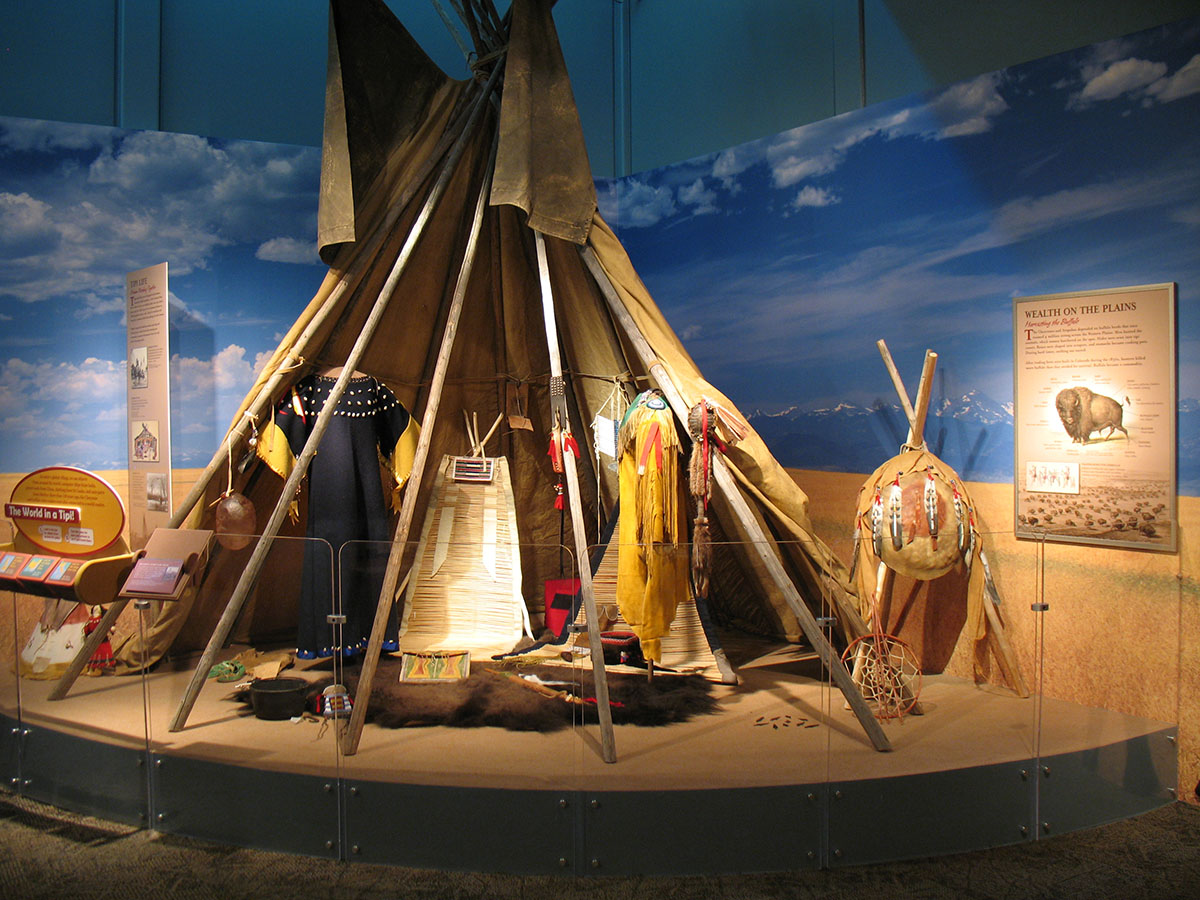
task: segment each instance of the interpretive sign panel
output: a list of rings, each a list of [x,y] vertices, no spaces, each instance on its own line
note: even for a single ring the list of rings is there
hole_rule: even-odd
[[[169,523],[171,509],[170,420],[170,389],[168,321],[168,274],[166,262],[127,274],[126,279],[128,379],[127,384],[128,411],[129,499],[130,546],[135,549],[142,548],[155,528]]]
[[[107,481],[83,469],[56,466],[37,470],[23,477],[14,488],[9,501],[4,504],[4,515],[12,520],[18,531],[34,545],[52,554],[65,557],[91,555],[113,546],[119,539],[125,524],[125,510],[117,493]],[[14,574],[1,567],[1,574]]]
[[[1175,288],[1174,283],[1017,298],[1014,303],[1015,530],[1017,537],[1104,544],[1173,551],[1177,544],[1175,441],[1176,406],[1174,324]]]

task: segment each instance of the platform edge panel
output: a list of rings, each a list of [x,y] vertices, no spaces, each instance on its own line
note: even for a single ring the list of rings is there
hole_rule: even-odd
[[[469,871],[524,875],[584,874],[577,872],[577,851],[582,842],[579,792],[572,789],[538,790],[411,785],[373,781],[348,781],[346,802],[347,844],[350,861],[396,865],[451,871]]]
[[[64,809],[221,844],[362,862],[462,871],[579,876],[712,874],[779,871],[913,859],[1020,843],[1135,816],[1173,802],[1177,760],[1174,726],[1071,753],[944,771],[807,785],[671,790],[518,789],[424,785],[348,779],[335,764],[327,776],[282,772],[111,745],[0,716],[0,765],[17,755],[19,793]]]
[[[131,825],[146,825],[148,780],[145,749],[112,744],[67,734],[39,725],[6,720],[5,731],[11,736],[17,730],[17,774],[19,793],[32,799],[70,811]]]
[[[1037,775],[1039,790],[1037,833],[1040,838],[1098,826],[1133,817],[1175,802],[1178,779],[1177,728],[1171,727],[1110,744],[1074,752],[1042,757]]]
[[[153,758],[152,802],[151,819],[156,830],[222,844],[326,858],[339,858],[344,840],[339,804],[341,788],[336,774],[325,777],[272,771],[157,753]]]
[[[0,713],[0,788],[16,791],[19,787],[19,757],[20,721]]]
[[[820,867],[822,858],[822,840],[826,784],[675,791],[586,792],[581,807],[585,818],[583,854],[585,869],[579,873],[601,876],[677,876],[790,871]]]
[[[1030,759],[975,767],[883,778],[830,783],[828,866],[861,865],[949,854],[1031,841],[1035,804],[1034,761]]]

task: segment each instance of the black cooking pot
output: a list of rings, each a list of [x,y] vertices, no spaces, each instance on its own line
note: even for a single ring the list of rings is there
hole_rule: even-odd
[[[304,679],[292,677],[278,677],[274,678],[255,680],[250,687],[251,704],[256,718],[267,720],[277,720],[290,719],[301,715],[306,710],[306,698],[310,684]]]

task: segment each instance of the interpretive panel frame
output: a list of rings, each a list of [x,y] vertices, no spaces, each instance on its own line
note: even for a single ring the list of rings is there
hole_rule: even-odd
[[[1014,344],[1014,529],[1017,537],[1175,552],[1178,538],[1175,441],[1176,403],[1175,283],[1166,283],[1015,298],[1013,308]]]

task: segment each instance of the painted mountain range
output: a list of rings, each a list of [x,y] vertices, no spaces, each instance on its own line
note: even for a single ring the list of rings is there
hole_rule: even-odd
[[[803,409],[794,406],[774,414],[756,410],[747,417],[784,467],[829,471],[868,473],[897,452],[907,437],[908,423],[899,404],[880,401],[868,407],[846,402],[830,407]],[[1003,482],[1012,481],[1014,450],[1013,412],[1011,403],[1000,403],[976,390],[959,396],[934,399],[925,427],[928,448],[970,481]],[[1200,400],[1190,398],[1179,402],[1178,474],[1181,492],[1193,492],[1200,487],[1200,439],[1182,436],[1200,434]]]

